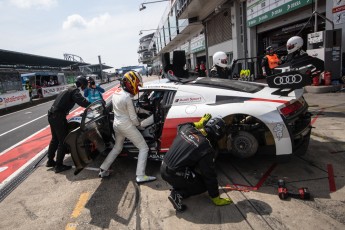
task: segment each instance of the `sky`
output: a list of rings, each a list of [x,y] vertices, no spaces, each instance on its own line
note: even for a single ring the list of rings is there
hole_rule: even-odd
[[[56,58],[63,59],[63,53],[73,54],[81,57],[86,63],[95,64],[99,63],[98,58],[100,54],[102,63],[117,68],[124,66],[134,65],[138,65],[139,38],[155,31],[145,31],[140,37],[138,31],[143,30],[157,29],[166,8],[170,3],[170,1],[146,4],[146,10],[139,11],[139,7],[141,3],[154,1],[134,0],[0,0],[0,49]]]

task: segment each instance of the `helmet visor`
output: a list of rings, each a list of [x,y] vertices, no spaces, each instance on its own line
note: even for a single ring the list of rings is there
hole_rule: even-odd
[[[221,63],[223,64],[227,64],[227,62],[228,64],[227,59],[221,59]]]
[[[287,44],[287,50],[290,50],[294,48],[295,46],[295,44]]]

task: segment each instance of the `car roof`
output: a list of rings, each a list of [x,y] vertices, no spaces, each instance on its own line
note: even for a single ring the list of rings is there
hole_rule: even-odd
[[[210,78],[198,78],[196,81],[187,83],[187,84],[199,86],[204,86],[209,88],[213,88],[224,89],[242,92],[251,93],[255,93],[262,90],[265,86],[266,85],[244,81],[232,80],[228,79]]]
[[[143,88],[148,89],[154,89],[177,90],[179,85],[202,86],[200,87],[216,88],[236,91],[241,92],[251,93],[255,93],[261,91],[265,86],[264,84],[248,82],[240,81],[236,80],[224,79],[204,77],[199,77],[201,78],[187,80],[186,78],[184,82],[170,81],[167,79],[162,79],[146,83]]]

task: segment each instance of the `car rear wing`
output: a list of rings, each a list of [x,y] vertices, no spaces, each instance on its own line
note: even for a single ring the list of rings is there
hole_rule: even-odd
[[[311,77],[308,76],[298,71],[290,71],[283,73],[277,74],[267,77],[267,83],[270,88],[276,88],[278,89],[271,94],[276,95],[286,96],[290,93],[296,89],[299,89],[311,84]]]

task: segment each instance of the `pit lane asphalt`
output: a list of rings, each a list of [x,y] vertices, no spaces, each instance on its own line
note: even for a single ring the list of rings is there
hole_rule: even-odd
[[[345,93],[331,93],[329,94],[304,94],[311,110],[314,114],[312,138],[307,154],[301,157],[294,157],[288,162],[279,165],[269,156],[258,156],[251,159],[242,160],[222,155],[217,160],[218,177],[220,185],[238,184],[258,189],[250,192],[222,190],[222,196],[231,197],[235,203],[228,206],[218,207],[212,204],[206,193],[184,200],[189,209],[183,213],[176,213],[167,199],[170,187],[161,179],[159,171],[159,162],[148,161],[147,174],[157,176],[157,181],[137,186],[135,180],[136,160],[119,157],[112,166],[113,172],[111,178],[99,180],[97,169],[105,157],[100,157],[77,176],[73,176],[73,170],[58,174],[45,167],[43,161],[36,170],[7,197],[0,204],[0,229],[194,229],[344,229],[345,225],[345,181],[344,177],[345,139],[344,131],[345,125]],[[277,180],[281,178],[286,179],[288,189],[295,191],[300,187],[308,187],[313,198],[309,201],[294,199],[280,200],[277,195]],[[67,156],[65,162],[72,164],[71,158]]]
[[[26,103],[22,105],[12,108],[11,107],[7,110],[0,110],[0,155],[5,150],[16,144],[31,135],[42,129],[48,125],[47,112],[51,106],[55,98],[56,97],[49,97],[51,98],[35,99],[33,103]],[[104,84],[103,87],[107,90],[114,87],[119,81],[115,81],[108,84]],[[78,107],[77,104],[71,111]]]

